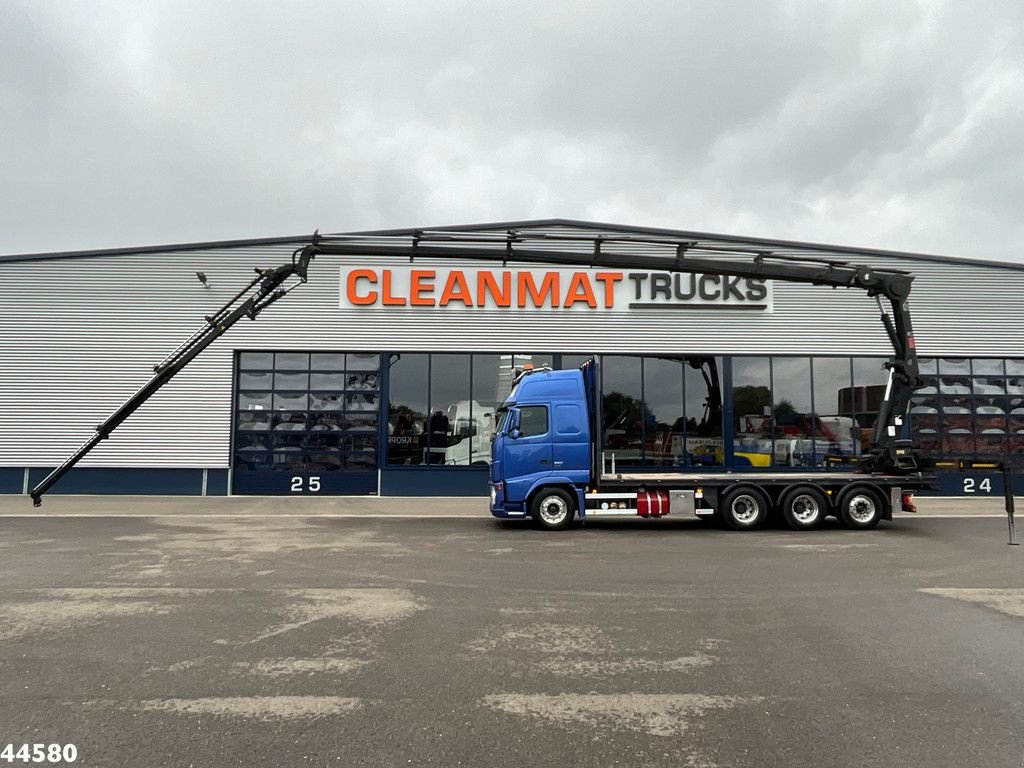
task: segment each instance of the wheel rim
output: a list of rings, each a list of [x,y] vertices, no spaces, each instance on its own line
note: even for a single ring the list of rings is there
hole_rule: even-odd
[[[568,515],[568,506],[563,498],[552,495],[542,499],[539,505],[539,512],[542,519],[545,523],[555,525],[562,523]]]
[[[756,521],[760,513],[760,504],[756,498],[748,494],[741,494],[733,499],[730,506],[731,513],[734,519],[739,523],[748,525]]]
[[[873,498],[865,494],[858,494],[849,500],[847,507],[849,516],[853,521],[863,524],[871,522],[874,518],[877,512],[876,504]]]
[[[794,519],[801,524],[809,524],[815,522],[820,514],[820,505],[817,499],[808,494],[801,494],[795,498],[791,504],[791,512]]]

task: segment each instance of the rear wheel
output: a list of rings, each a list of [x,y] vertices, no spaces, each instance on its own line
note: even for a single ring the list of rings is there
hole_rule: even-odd
[[[877,526],[882,516],[882,502],[876,491],[866,486],[853,486],[840,493],[837,510],[840,521],[847,528],[858,530],[864,530],[871,529]]]
[[[751,486],[740,486],[726,491],[721,497],[720,514],[727,526],[734,530],[752,530],[763,524],[767,516],[768,510],[768,500],[766,495],[758,488]]]
[[[820,526],[828,510],[827,500],[825,494],[816,488],[807,486],[791,489],[784,494],[780,505],[785,523],[791,530],[812,530]]]
[[[575,512],[575,501],[568,492],[560,488],[542,488],[534,494],[531,504],[531,514],[535,524],[540,528],[547,530],[562,530],[567,528],[571,525]]]

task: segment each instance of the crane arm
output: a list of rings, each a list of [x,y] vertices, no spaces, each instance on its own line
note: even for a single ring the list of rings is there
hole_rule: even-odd
[[[315,256],[312,243],[293,252],[291,262],[271,269],[256,269],[257,276],[212,315],[206,316],[204,324],[166,358],[154,368],[153,376],[143,386],[97,427],[94,435],[30,491],[34,507],[40,507],[42,496],[85,456],[188,364],[236,323],[246,317],[253,319],[300,284],[306,282],[309,263]],[[319,236],[314,234],[313,241],[314,245]]]
[[[689,273],[711,273],[734,277],[757,278],[841,288],[858,288],[876,299],[894,355],[884,364],[889,371],[888,382],[874,427],[871,451],[860,461],[863,470],[904,473],[918,468],[911,441],[901,439],[902,426],[913,392],[922,386],[908,301],[914,275],[902,270],[875,267],[804,255],[787,243],[785,254],[773,251],[762,243],[747,245],[641,237],[539,233],[510,230],[506,233],[478,234],[461,232],[417,231],[413,234],[377,236],[347,235],[321,237],[312,247],[314,253],[347,256],[379,256],[477,260],[565,266],[596,267]]]

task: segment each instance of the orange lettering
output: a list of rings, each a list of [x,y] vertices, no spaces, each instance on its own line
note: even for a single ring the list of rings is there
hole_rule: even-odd
[[[433,281],[436,275],[435,270],[412,270],[410,273],[411,287],[409,304],[413,306],[434,306],[435,302],[433,297],[422,298],[421,294],[425,292],[433,292],[434,288]]]
[[[390,269],[383,270],[382,281],[382,304],[386,306],[403,306],[407,303],[405,297],[392,295],[392,274]]]
[[[366,269],[356,269],[349,272],[346,279],[346,293],[348,302],[353,305],[360,306],[367,306],[376,303],[378,296],[376,291],[369,291],[364,297],[357,294],[356,289],[358,280],[363,279],[367,280],[371,284],[376,284],[377,280],[377,276],[374,270]]]
[[[582,272],[575,272],[572,277],[567,292],[564,307],[568,308],[576,303],[581,302],[585,303],[591,308],[596,308],[597,304],[590,281],[586,273]]]
[[[609,309],[613,307],[614,303],[614,287],[615,283],[622,281],[624,276],[623,273],[596,272],[595,278],[604,284],[604,307]]]
[[[444,287],[439,303],[440,306],[446,306],[453,301],[460,301],[467,307],[473,306],[472,299],[464,273],[460,270],[452,270],[449,274]]]
[[[482,307],[486,306],[488,292],[498,307],[511,307],[511,275],[508,271],[502,272],[502,282],[500,290],[494,275],[490,270],[483,270],[478,273],[477,298],[477,305]]]
[[[528,272],[519,272],[517,282],[517,303],[520,308],[525,308],[527,296],[531,299],[535,307],[539,308],[544,305],[546,295],[550,297],[550,304],[552,308],[557,308],[559,300],[559,274],[555,272],[546,272],[542,280],[539,290],[533,280],[532,274]]]

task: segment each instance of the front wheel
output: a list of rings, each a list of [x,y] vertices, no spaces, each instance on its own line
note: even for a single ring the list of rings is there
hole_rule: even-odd
[[[564,530],[571,525],[575,512],[575,502],[572,496],[566,491],[560,488],[542,488],[533,495],[531,506],[531,514],[534,522],[539,528],[547,530]]]

